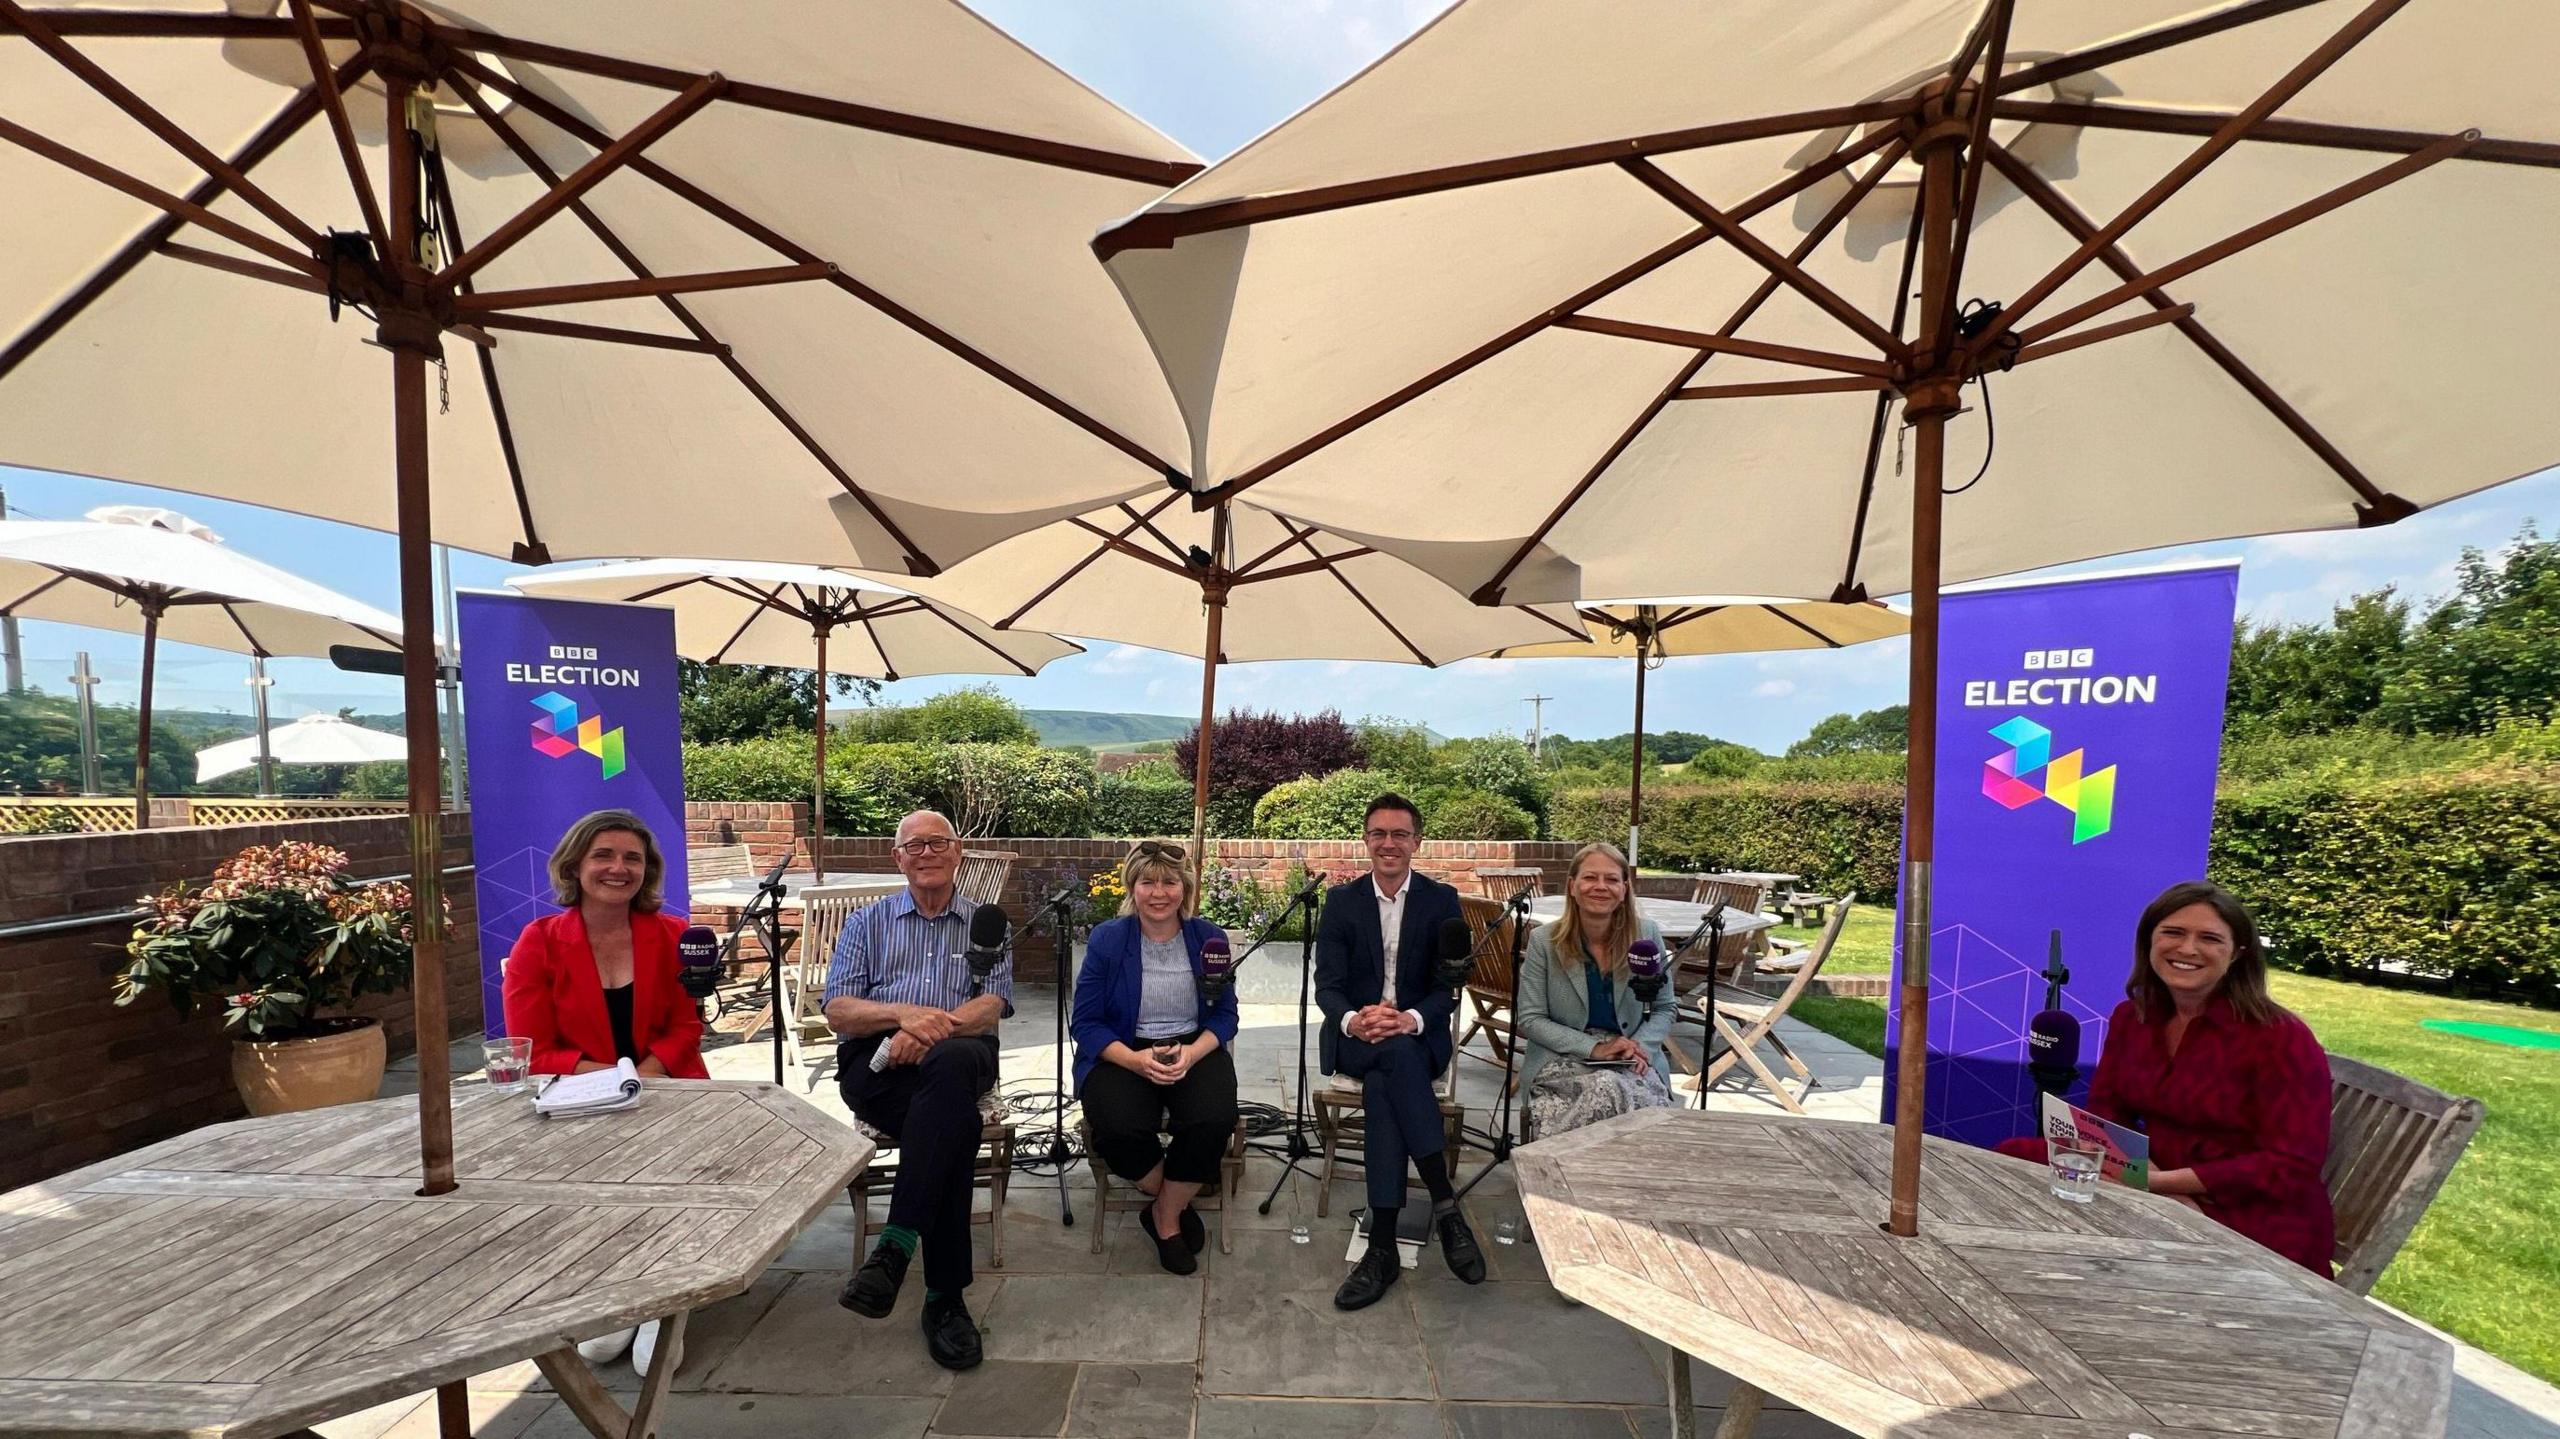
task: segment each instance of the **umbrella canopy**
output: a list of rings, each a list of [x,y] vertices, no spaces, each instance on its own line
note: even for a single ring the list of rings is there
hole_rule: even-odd
[[[521,558],[652,554],[678,534],[693,553],[929,570],[1041,519],[1136,490],[1180,451],[1179,420],[1081,241],[1193,167],[1178,148],[948,0],[788,0],[743,10],[671,0],[312,0],[134,14],[0,2],[0,257],[0,461],[210,492],[398,531],[408,713],[433,706],[431,540]],[[452,1190],[436,743],[413,724],[408,774],[423,1193]]]
[[[135,827],[148,828],[150,715],[158,643],[162,638],[255,655],[325,655],[332,645],[400,645],[397,618],[230,549],[209,529],[172,511],[150,507],[109,506],[93,509],[83,521],[0,521],[0,616],[141,632],[144,643],[137,726],[135,782]]]
[[[266,733],[268,757],[276,764],[357,764],[406,760],[407,750],[404,737],[371,729],[331,714],[310,714]],[[254,734],[196,751],[198,783],[260,764],[260,737]]]
[[[887,681],[936,674],[1033,675],[1047,663],[1082,649],[1055,636],[1027,630],[1001,632],[947,604],[866,577],[824,567],[690,560],[622,562],[511,578],[509,586],[529,595],[657,604],[673,609],[679,655],[708,663],[776,665]],[[817,685],[811,864],[822,879],[827,686]]]
[[[1909,589],[1914,597],[1902,1033],[1925,1035],[1939,582],[2212,537],[2381,523],[2560,461],[2560,411],[2543,401],[2543,357],[2560,311],[2560,90],[2549,83],[2560,9],[2534,0],[2137,0],[1882,0],[1836,15],[1777,0],[1692,5],[1465,0],[1366,73],[1096,241],[1170,375],[1192,436],[1195,486],[1400,542],[1416,561],[1486,602],[1689,587],[1838,600]],[[1922,1046],[1900,1054],[1892,1229],[1917,1232]]]
[[[1839,648],[1909,633],[1908,618],[1876,601],[1839,604],[1736,597],[1687,597],[1578,606],[1589,640],[1513,647],[1495,652],[1499,658],[1585,658],[1603,655],[1635,661],[1629,834],[1626,852],[1630,864],[1638,861],[1642,823],[1646,674],[1670,657]]]
[[[916,587],[991,618],[1001,630],[1020,625],[1199,656],[1205,660],[1195,777],[1194,862],[1197,867],[1205,823],[1216,671],[1221,663],[1289,659],[1371,660],[1436,666],[1510,644],[1554,640],[1587,645],[1567,606],[1477,606],[1404,560],[1285,515],[1240,502],[1196,511],[1177,490],[1142,502],[1121,502],[1011,539]]]

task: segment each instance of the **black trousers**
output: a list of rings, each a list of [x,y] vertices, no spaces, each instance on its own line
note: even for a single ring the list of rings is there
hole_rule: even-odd
[[[918,1064],[871,1071],[870,1056],[893,1032],[842,1040],[839,1046],[839,1086],[847,1105],[862,1121],[898,1140],[899,1157],[887,1222],[919,1234],[925,1283],[932,1292],[956,1294],[973,1278],[973,1250],[970,1232],[971,1196],[982,1128],[977,1099],[995,1085],[998,1045],[994,1036],[953,1036],[931,1047]]]
[[[1337,1042],[1336,1072],[1362,1082],[1365,1105],[1365,1146],[1363,1164],[1368,1201],[1374,1209],[1400,1208],[1404,1200],[1407,1168],[1411,1159],[1442,1153],[1447,1138],[1431,1082],[1438,1076],[1429,1051],[1417,1035],[1396,1035],[1376,1044],[1344,1034]]]
[[[1163,1087],[1115,1064],[1100,1063],[1089,1073],[1079,1094],[1098,1159],[1119,1177],[1133,1182],[1147,1175],[1161,1161],[1167,1181],[1204,1184],[1214,1181],[1238,1116],[1238,1083],[1231,1053],[1222,1045],[1198,1061],[1178,1083]],[[1170,1132],[1170,1144],[1159,1142],[1159,1128]]]

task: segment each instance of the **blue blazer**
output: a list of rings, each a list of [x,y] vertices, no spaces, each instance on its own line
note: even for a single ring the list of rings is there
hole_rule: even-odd
[[[1315,975],[1316,997],[1325,1018],[1319,1034],[1320,1063],[1324,1073],[1333,1074],[1343,1015],[1368,1005],[1388,1001],[1382,981],[1385,957],[1376,888],[1367,875],[1328,890],[1318,931]],[[1421,1039],[1437,1071],[1451,1062],[1450,1022],[1455,1008],[1454,989],[1440,983],[1435,974],[1436,939],[1443,921],[1465,917],[1455,889],[1415,871],[1408,876],[1393,1005],[1422,1015]]]
[[[1141,934],[1137,918],[1123,915],[1097,926],[1089,935],[1087,952],[1076,980],[1070,1025],[1075,1051],[1072,1085],[1078,1091],[1109,1045],[1115,1041],[1135,1047],[1142,979]],[[1238,1026],[1238,1001],[1231,985],[1213,1006],[1202,1006],[1197,1017],[1198,1027],[1217,1036],[1222,1045],[1233,1045]],[[1195,976],[1200,972],[1203,947],[1208,939],[1225,933],[1220,927],[1197,917],[1184,920],[1182,932]]]

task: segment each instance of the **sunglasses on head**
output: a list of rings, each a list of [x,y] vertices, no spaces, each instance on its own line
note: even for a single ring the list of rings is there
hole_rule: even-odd
[[[1148,840],[1140,842],[1133,847],[1133,854],[1142,857],[1167,859],[1178,863],[1186,859],[1186,849],[1181,845],[1159,841]]]

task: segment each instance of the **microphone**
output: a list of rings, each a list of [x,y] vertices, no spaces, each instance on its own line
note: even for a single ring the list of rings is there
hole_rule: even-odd
[[[678,979],[683,991],[696,1000],[713,998],[720,975],[720,942],[715,930],[697,923],[683,930],[677,942],[680,965]]]
[[[1437,932],[1434,968],[1435,977],[1440,985],[1454,990],[1465,984],[1473,970],[1474,935],[1464,918],[1451,918],[1442,921]]]
[[[985,982],[1002,960],[1011,943],[1013,925],[1009,916],[997,903],[986,903],[972,912],[966,961],[969,974],[968,999],[980,997]],[[890,1042],[896,1031],[884,1036],[869,1058],[869,1069],[876,1073],[888,1068]]]
[[[1204,1006],[1215,1007],[1233,982],[1236,960],[1229,941],[1222,933],[1206,938],[1203,944],[1199,982],[1200,997]]]
[[[2070,975],[2063,963],[2061,932],[2057,929],[2050,932],[2048,964],[2043,975],[2047,982],[2045,1008],[2030,1019],[2027,1037],[2028,1065],[2033,1082],[2042,1093],[2063,1096],[2077,1078],[2081,1038],[2079,1020],[2064,1008],[2063,987]]]
[[[1667,978],[1659,942],[1651,939],[1639,938],[1631,944],[1627,956],[1632,991],[1639,1001],[1649,1006],[1660,995]]]

